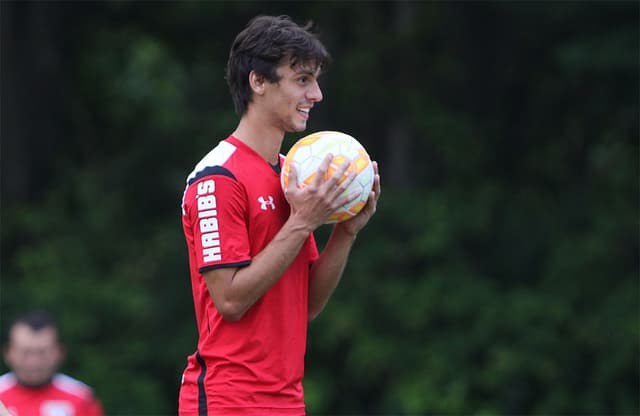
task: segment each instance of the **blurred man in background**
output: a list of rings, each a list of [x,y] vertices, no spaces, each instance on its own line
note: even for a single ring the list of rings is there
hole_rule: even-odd
[[[46,312],[34,311],[18,317],[9,328],[7,345],[4,350],[4,361],[12,371],[0,376],[0,400],[13,416],[102,416],[103,412],[101,404],[89,386],[66,375],[56,372],[64,360],[64,350],[59,341],[59,332],[57,324],[53,317]]]

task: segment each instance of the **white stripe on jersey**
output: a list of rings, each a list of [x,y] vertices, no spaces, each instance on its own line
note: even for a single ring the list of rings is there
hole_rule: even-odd
[[[187,178],[187,183],[197,175],[197,173],[208,167],[215,166],[222,166],[236,150],[236,146],[226,141],[222,141],[213,149],[199,162],[191,173]]]
[[[92,392],[91,387],[84,383],[65,374],[59,373],[54,375],[51,382],[54,387],[73,395],[83,398]],[[10,372],[0,376],[0,393],[9,389],[17,385],[17,378],[13,372]]]
[[[85,397],[92,392],[91,387],[84,383],[65,374],[58,373],[53,377],[52,382],[53,385],[61,390],[73,395],[84,398]]]
[[[16,385],[17,381],[17,380],[14,373],[10,372],[0,376],[0,393]]]
[[[236,151],[236,146],[226,141],[220,141],[217,146],[210,151],[195,167],[193,171],[189,175],[186,180],[186,184],[181,204],[182,210],[182,215],[186,214],[184,207],[184,199],[191,179],[195,178],[198,173],[208,167],[217,166],[222,166],[231,156]]]

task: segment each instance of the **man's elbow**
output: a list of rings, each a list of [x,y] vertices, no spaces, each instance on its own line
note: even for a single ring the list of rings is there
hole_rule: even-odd
[[[240,320],[244,315],[246,311],[244,307],[237,302],[229,301],[224,301],[220,305],[216,305],[218,311],[223,318],[225,320],[229,322],[236,322]]]
[[[323,308],[309,308],[308,315],[308,321],[312,321],[316,319],[320,314]]]

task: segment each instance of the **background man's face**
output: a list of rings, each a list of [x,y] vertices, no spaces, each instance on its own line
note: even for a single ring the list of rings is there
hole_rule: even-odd
[[[15,374],[20,383],[29,386],[38,386],[48,382],[57,369],[63,358],[63,353],[58,341],[56,329],[48,327],[35,331],[27,325],[18,324],[11,331],[8,345],[5,351],[5,361]]]

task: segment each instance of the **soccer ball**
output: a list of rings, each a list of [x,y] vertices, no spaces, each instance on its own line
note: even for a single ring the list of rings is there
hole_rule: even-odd
[[[332,176],[347,159],[351,162],[349,167],[338,183],[344,181],[350,172],[357,172],[356,178],[343,193],[342,196],[347,196],[356,190],[360,193],[358,198],[344,205],[331,214],[327,223],[333,223],[345,221],[359,213],[366,204],[374,182],[374,172],[372,163],[368,154],[363,146],[352,136],[336,131],[320,131],[301,138],[293,145],[287,154],[281,170],[281,184],[284,191],[287,187],[291,165],[295,166],[297,177],[297,187],[305,187],[312,182],[316,175],[318,168],[327,153],[331,153],[334,157],[331,162],[324,180]]]

